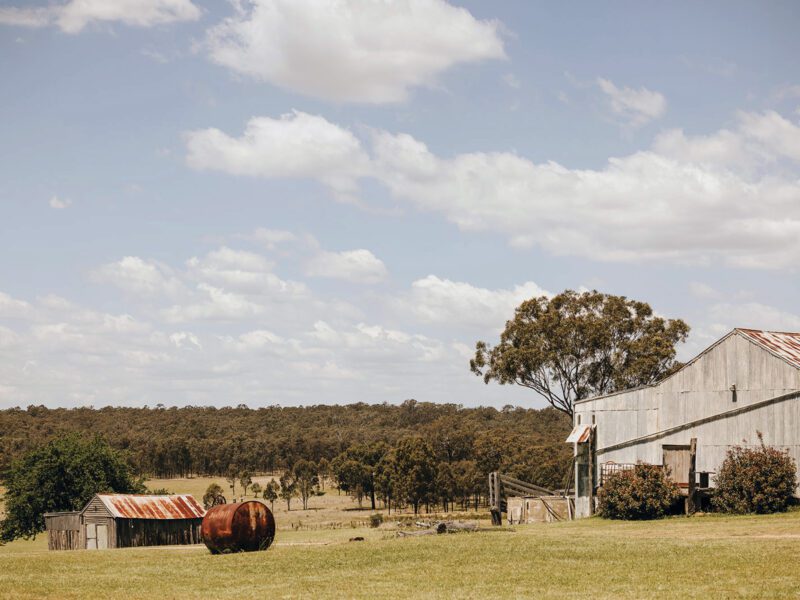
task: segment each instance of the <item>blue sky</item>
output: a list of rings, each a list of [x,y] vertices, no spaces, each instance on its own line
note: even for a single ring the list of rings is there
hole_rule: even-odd
[[[662,315],[687,319],[694,331],[680,354],[686,359],[734,326],[799,331],[800,187],[800,10],[795,3],[555,3],[410,1],[388,2],[269,0],[229,3],[194,0],[75,0],[47,4],[0,2],[0,405],[251,405],[421,401],[542,406],[531,392],[481,383],[466,366],[476,339],[493,341],[518,302],[533,295],[590,287],[647,301]]]

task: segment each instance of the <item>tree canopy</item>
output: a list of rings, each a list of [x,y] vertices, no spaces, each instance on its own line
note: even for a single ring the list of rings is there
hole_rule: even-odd
[[[551,298],[543,296],[524,301],[515,311],[514,317],[507,322],[498,344],[493,347],[482,341],[477,342],[475,356],[470,362],[470,369],[487,383],[494,380],[501,384],[516,384],[530,389],[542,396],[555,408],[572,416],[574,402],[585,398],[654,383],[681,367],[676,360],[676,344],[685,341],[691,328],[681,319],[665,319],[656,315],[647,303],[594,291],[580,293],[568,290]]]
[[[45,530],[44,516],[46,512],[81,510],[94,494],[103,492],[140,493],[145,491],[144,485],[133,477],[126,462],[120,454],[99,437],[86,439],[74,433],[51,441],[39,448],[31,450],[12,463],[5,476],[5,518],[0,524],[0,541],[7,542],[21,537],[28,538]]]

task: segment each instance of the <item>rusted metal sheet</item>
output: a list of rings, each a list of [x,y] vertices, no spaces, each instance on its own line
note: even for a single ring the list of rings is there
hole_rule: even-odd
[[[201,505],[190,495],[171,495],[167,496],[147,495],[99,494],[97,496],[114,517],[130,519],[195,519],[202,518],[205,512]]]
[[[275,536],[275,521],[271,511],[264,503],[256,501],[248,501],[242,503],[224,504],[213,507],[206,513],[201,526],[203,541],[213,554],[249,551],[266,550],[271,544]]]
[[[592,429],[592,425],[588,424],[576,425],[565,441],[567,443],[584,443],[588,441],[590,437]]]
[[[749,329],[740,329],[737,330],[756,343],[766,348],[773,353],[777,355],[798,368],[800,368],[800,333],[778,332]]]

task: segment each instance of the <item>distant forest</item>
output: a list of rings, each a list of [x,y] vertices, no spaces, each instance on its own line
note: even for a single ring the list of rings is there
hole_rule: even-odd
[[[254,473],[290,471],[300,459],[326,464],[352,449],[381,442],[393,447],[405,439],[423,439],[434,461],[469,469],[484,481],[487,474],[496,469],[518,478],[549,487],[563,487],[571,459],[571,448],[564,441],[570,430],[569,418],[554,409],[492,408],[464,408],[458,405],[422,403],[410,399],[399,405],[354,404],[329,406],[245,408],[185,407],[127,408],[123,407],[60,409],[31,406],[0,411],[0,474],[6,471],[15,458],[53,438],[69,432],[103,436],[115,449],[122,450],[136,474],[146,477],[228,476],[231,466]]]

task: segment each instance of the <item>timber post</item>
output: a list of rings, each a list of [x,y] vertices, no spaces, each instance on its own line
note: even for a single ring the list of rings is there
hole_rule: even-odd
[[[595,444],[593,427],[589,429],[588,450],[588,480],[589,484],[588,495],[589,496],[588,509],[589,516],[593,515],[595,511],[594,502],[594,454]]]
[[[685,506],[687,515],[693,514],[696,510],[696,454],[697,438],[691,438],[690,443],[689,469],[688,486],[688,493]]]

